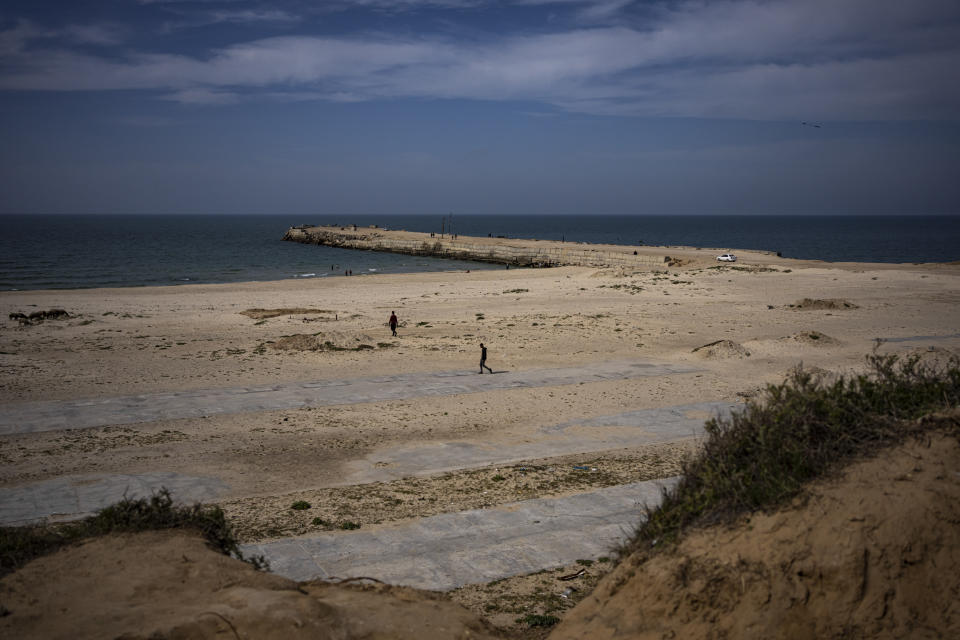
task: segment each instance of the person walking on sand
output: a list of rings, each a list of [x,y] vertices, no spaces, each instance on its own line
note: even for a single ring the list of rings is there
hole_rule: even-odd
[[[485,367],[489,373],[493,374],[493,371],[485,364],[487,357],[487,349],[483,343],[480,343],[481,351],[480,369],[479,373],[482,374]]]
[[[394,311],[392,311],[388,322],[393,336],[397,336],[397,330],[398,320],[396,315]]]

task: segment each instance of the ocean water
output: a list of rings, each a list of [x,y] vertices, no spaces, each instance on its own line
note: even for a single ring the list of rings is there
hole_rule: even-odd
[[[1,215],[0,220],[0,290],[142,286],[276,280],[292,278],[342,277],[346,270],[359,274],[501,268],[495,265],[304,245],[280,240],[288,227],[300,224],[358,224],[426,232],[452,231],[461,235],[536,238],[597,243],[697,246],[718,249],[753,249],[777,251],[786,257],[834,261],[897,262],[946,262],[960,259],[960,216],[466,216],[353,216],[107,215]]]
[[[221,283],[343,276],[348,269],[355,276],[370,274],[491,268],[495,265],[338,249],[281,241],[286,229],[305,220],[280,216],[80,215],[0,216],[0,290],[148,286],[207,283]]]

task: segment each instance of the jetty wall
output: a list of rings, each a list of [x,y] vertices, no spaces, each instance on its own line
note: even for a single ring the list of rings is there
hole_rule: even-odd
[[[363,229],[356,231],[338,228],[301,226],[290,228],[282,239],[288,241],[359,250],[366,250],[533,267],[572,266],[613,267],[643,267],[664,266],[671,261],[667,255],[634,254],[625,247],[621,251],[601,245],[571,243],[561,247],[553,246],[538,247],[533,240],[526,242],[511,239],[510,243],[487,240],[483,242],[471,242],[469,238],[465,240],[431,237],[427,234],[415,234],[404,232],[402,237],[390,236],[391,232]],[[424,237],[410,239],[411,235]]]

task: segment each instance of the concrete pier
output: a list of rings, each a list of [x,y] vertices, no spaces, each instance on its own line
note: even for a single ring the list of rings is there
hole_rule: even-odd
[[[581,266],[600,267],[652,268],[670,266],[675,260],[665,253],[663,247],[650,247],[594,244],[526,239],[457,236],[381,229],[377,227],[331,226],[302,225],[288,229],[282,240],[350,249],[378,251],[454,259],[487,262],[526,267]]]

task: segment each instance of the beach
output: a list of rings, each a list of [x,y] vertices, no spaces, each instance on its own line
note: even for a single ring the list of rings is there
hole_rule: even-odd
[[[334,385],[319,405],[236,411],[212,406],[202,415],[73,428],[66,417],[61,428],[30,430],[4,424],[0,489],[20,489],[56,480],[162,473],[215,480],[216,498],[246,544],[308,534],[355,521],[366,529],[393,522],[676,475],[697,444],[696,433],[644,445],[589,449],[590,421],[683,406],[686,418],[702,421],[712,416],[708,406],[742,405],[768,384],[776,384],[798,366],[822,376],[860,371],[871,351],[938,359],[960,351],[960,267],[953,265],[832,264],[744,252],[736,264],[720,264],[704,250],[669,248],[681,266],[635,268],[566,267],[384,275],[215,285],[1,292],[0,399],[6,412],[53,402],[81,405],[119,398],[275,390],[291,385]],[[398,452],[423,451],[420,461],[453,447],[523,454],[479,457],[474,464],[389,468],[405,460]],[[534,461],[540,477],[497,484],[490,480],[520,460]],[[536,456],[537,444],[562,427],[572,445]],[[592,477],[561,482],[550,475],[585,463],[598,472]],[[369,390],[410,379],[412,391],[382,400]],[[22,322],[7,315],[62,308],[69,316]],[[591,374],[611,365],[655,367],[644,374]],[[480,342],[486,345],[493,374],[479,374]],[[303,514],[288,507],[299,499],[316,506]],[[398,337],[393,337],[387,322],[392,311],[399,317]],[[629,426],[610,427],[612,442]],[[453,375],[458,382],[448,390],[438,386]],[[521,382],[535,374],[546,383]],[[562,371],[565,383],[548,382]],[[366,396],[349,395],[362,385]]]
[[[925,353],[958,348],[960,313],[957,266],[828,265],[761,256],[734,264],[624,271],[574,267],[433,274],[403,274],[304,281],[89,290],[5,292],[0,295],[4,320],[0,334],[0,400],[6,405],[178,391],[447,371],[479,372],[480,342],[489,348],[489,365],[499,372],[582,365],[616,359],[685,364],[696,372],[657,377],[402,400],[145,423],[124,427],[133,432],[121,438],[110,427],[6,436],[2,482],[8,486],[68,474],[169,470],[214,473],[231,487],[229,497],[278,493],[328,485],[348,462],[379,448],[414,442],[478,439],[507,442],[551,422],[701,401],[741,401],[764,385],[780,382],[793,366],[836,372],[857,371],[880,338],[882,353]],[[22,326],[8,314],[63,308],[70,317]],[[386,321],[395,310],[401,322],[395,339]]]

